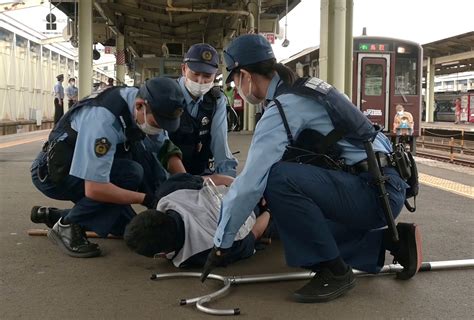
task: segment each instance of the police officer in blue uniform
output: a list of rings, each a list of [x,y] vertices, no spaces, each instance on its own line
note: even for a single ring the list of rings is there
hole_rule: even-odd
[[[399,223],[396,227],[401,241],[395,242],[388,231],[378,192],[367,170],[367,154],[364,148],[350,141],[348,135],[336,140],[331,132],[338,132],[334,122],[342,114],[352,114],[370,134],[373,127],[351,103],[347,98],[330,85],[316,78],[312,78],[304,83],[313,95],[298,94],[293,85],[294,77],[289,69],[276,62],[271,46],[262,36],[250,34],[237,37],[223,53],[229,76],[226,81],[234,81],[242,97],[250,103],[255,104],[262,102],[266,104],[266,111],[257,125],[244,169],[231,186],[223,200],[218,228],[214,238],[215,247],[209,255],[201,280],[204,281],[211,270],[218,266],[227,249],[231,246],[237,231],[262,196],[266,199],[284,247],[288,266],[306,268],[317,272],[313,279],[293,295],[295,300],[301,302],[322,302],[334,299],[354,287],[355,281],[351,267],[373,273],[380,271],[387,250],[391,252],[396,260],[404,266],[404,272],[398,276],[401,280],[411,278],[419,269],[421,262],[421,251],[419,231],[416,225]],[[383,172],[387,180],[386,189],[388,193],[390,206],[395,217],[401,212],[405,198],[406,184],[395,168],[391,167],[386,157],[392,150],[391,144],[383,134],[374,131],[373,149],[377,152]],[[296,148],[293,139],[301,145],[317,144],[317,137],[327,142],[331,139],[336,142],[322,154],[314,152],[294,157],[287,157]],[[338,119],[350,125],[353,119]],[[340,150],[335,156],[331,150]]]
[[[66,210],[43,207],[33,207],[31,215],[32,222],[45,223],[51,228],[47,236],[65,253],[74,257],[94,257],[100,255],[101,251],[97,244],[88,241],[84,230],[92,230],[104,238],[109,234],[122,235],[126,225],[135,214],[131,204],[141,204],[149,208],[155,207],[157,200],[154,193],[138,192],[144,176],[152,174],[141,165],[143,158],[141,144],[145,134],[156,135],[165,130],[172,132],[178,128],[184,108],[184,99],[180,88],[176,81],[166,78],[154,78],[145,82],[140,88],[128,87],[114,87],[80,101],[62,117],[50,134],[47,142],[31,167],[32,180],[37,189],[47,196],[57,200],[69,200],[74,202],[73,208]],[[172,155],[168,155],[168,162],[181,159]]]
[[[214,157],[214,172],[220,174],[235,177],[238,163],[230,151],[227,140],[226,100],[225,96],[218,87],[214,87],[214,81],[218,68],[219,59],[218,54],[212,46],[203,43],[191,46],[185,56],[182,66],[182,77],[178,80],[186,102],[186,107],[181,119],[180,128],[175,132],[170,134],[171,141],[179,147],[183,154],[183,163],[188,173],[200,175],[210,173],[209,160]]]

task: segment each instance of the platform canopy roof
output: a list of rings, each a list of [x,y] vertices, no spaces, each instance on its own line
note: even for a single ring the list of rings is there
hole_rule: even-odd
[[[428,43],[422,45],[423,49],[423,54],[425,58],[430,57],[434,60],[437,75],[461,72],[470,71],[474,71],[474,31],[473,31]]]
[[[115,32],[124,35],[126,48],[137,57],[150,56],[182,56],[189,46],[196,43],[205,42],[209,43],[218,49],[222,48],[225,44],[223,40],[242,33],[247,33],[254,21],[254,28],[260,27],[260,31],[278,31],[278,21],[286,14],[286,0],[261,0],[260,21],[256,15],[250,16],[250,12],[258,12],[259,1],[255,0],[129,0],[95,0],[93,17],[94,21],[94,42],[113,46],[115,41]],[[51,1],[73,20],[77,20],[77,0]],[[288,0],[288,8],[290,12],[301,0]]]

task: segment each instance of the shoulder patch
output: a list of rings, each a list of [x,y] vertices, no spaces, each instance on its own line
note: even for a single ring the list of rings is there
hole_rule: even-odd
[[[103,137],[95,140],[94,151],[97,157],[101,157],[105,155],[110,150],[111,144],[108,140],[107,138]]]
[[[303,85],[309,88],[325,94],[327,94],[332,87],[331,85],[324,81],[318,78],[314,77],[310,78],[303,84]]]

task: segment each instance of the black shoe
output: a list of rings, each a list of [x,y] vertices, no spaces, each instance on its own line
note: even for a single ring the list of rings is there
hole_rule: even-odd
[[[399,248],[396,252],[392,252],[394,259],[394,263],[398,263],[404,267],[403,271],[397,273],[396,278],[402,280],[407,280],[413,277],[419,270],[422,264],[422,249],[421,234],[419,228],[416,224],[408,223],[398,223],[397,228],[400,240],[399,244]]]
[[[48,237],[56,244],[58,245],[61,250],[69,256],[82,258],[95,257],[101,255],[101,250],[97,244],[89,242],[84,231],[81,226],[72,223],[64,226],[59,220],[48,233]]]
[[[52,228],[61,217],[62,216],[58,213],[59,209],[58,208],[39,206],[35,206],[31,209],[31,213],[30,218],[33,223],[42,223],[46,224],[49,228]]]
[[[351,268],[347,272],[347,273],[341,276],[334,276],[329,269],[324,268],[313,277],[310,282],[298,290],[292,295],[297,302],[309,303],[314,302],[327,302],[340,296],[351,289],[355,286],[355,277]]]

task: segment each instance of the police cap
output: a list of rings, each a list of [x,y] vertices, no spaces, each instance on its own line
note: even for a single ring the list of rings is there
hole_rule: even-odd
[[[208,44],[204,43],[196,44],[191,46],[185,55],[184,61],[192,71],[202,73],[213,74],[217,73],[218,66],[219,62],[219,57],[217,52],[215,48]]]
[[[226,80],[226,84],[232,81],[235,71],[244,66],[275,58],[274,53],[270,44],[263,36],[256,34],[247,34],[235,38],[224,51],[224,61],[226,65],[226,70],[230,72]]]
[[[143,98],[150,107],[155,120],[160,127],[170,132],[173,132],[177,130],[180,124],[180,117],[184,110],[185,102],[181,89],[177,81],[169,78],[161,77],[156,77],[148,80],[139,88],[139,94],[141,98]]]

